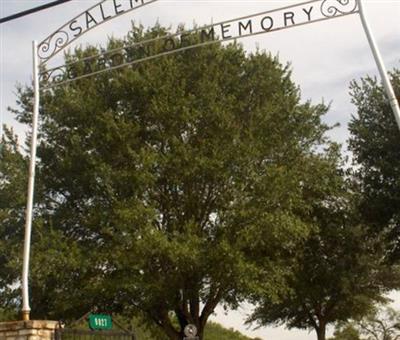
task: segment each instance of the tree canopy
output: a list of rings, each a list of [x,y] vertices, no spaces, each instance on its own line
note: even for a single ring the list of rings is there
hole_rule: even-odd
[[[376,302],[384,301],[384,294],[397,286],[398,270],[385,264],[384,259],[385,249],[381,239],[370,236],[355,209],[355,195],[349,190],[350,186],[339,166],[337,153],[331,157],[331,164],[322,172],[325,178],[317,177],[320,184],[320,195],[312,194],[312,211],[305,221],[314,227],[314,231],[307,240],[302,248],[299,248],[295,255],[296,260],[287,278],[288,290],[274,299],[265,294],[255,294],[254,300],[258,305],[249,321],[262,325],[285,325],[289,328],[311,329],[315,330],[318,340],[326,340],[326,327],[331,324],[363,316],[371,310]]]
[[[0,141],[0,244],[0,318],[12,317],[15,311],[13,307],[16,301],[17,295],[12,286],[17,282],[22,265],[19,255],[22,249],[23,231],[25,217],[24,213],[26,196],[27,179],[26,175],[27,167],[26,159],[20,153],[18,141],[12,130],[5,129],[3,137]]]
[[[353,116],[349,127],[351,135],[349,142],[349,147],[354,156],[354,164],[357,169],[355,176],[359,184],[360,200],[360,209],[366,223],[376,232],[384,231],[388,233],[388,249],[390,250],[392,259],[399,259],[400,249],[399,243],[400,237],[400,153],[398,146],[400,138],[400,133],[384,89],[376,79],[368,76],[358,81],[353,81],[351,88],[352,100],[357,109],[357,114]],[[391,75],[391,79],[398,99],[400,96],[400,69],[394,69]]]
[[[219,302],[235,306],[255,279],[263,281],[262,289],[265,294],[276,295],[285,285],[283,278],[297,245],[307,237],[311,228],[305,219],[311,210],[311,198],[304,199],[319,186],[315,174],[324,175],[322,150],[326,144],[325,133],[329,128],[320,121],[328,108],[322,104],[301,103],[299,88],[291,80],[290,69],[280,64],[278,59],[260,50],[248,55],[239,44],[222,45],[215,44],[84,79],[43,92],[41,101],[36,200],[31,274],[32,316],[39,317],[74,319],[91,309],[129,314],[139,311],[160,327],[169,339],[181,339],[184,327],[189,323],[196,324],[202,339],[207,320]],[[107,49],[166,34],[166,29],[156,27],[147,31],[135,28],[125,41],[110,40]],[[31,88],[19,88],[19,108],[13,109],[19,121],[28,125],[31,117]],[[67,55],[66,60],[84,68],[82,58],[99,51],[92,46]]]

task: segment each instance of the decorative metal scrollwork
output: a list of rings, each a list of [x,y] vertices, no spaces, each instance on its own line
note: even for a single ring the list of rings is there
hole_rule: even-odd
[[[54,34],[50,36],[39,45],[38,51],[38,55],[40,59],[44,62],[46,61],[50,58],[60,49],[64,46],[68,45],[70,38],[69,34],[66,32],[61,30],[54,33]]]
[[[357,4],[357,0],[324,0],[322,4],[321,5],[321,12],[323,16],[328,17],[333,17],[339,15],[349,14],[355,12],[357,8],[358,2]]]
[[[42,65],[50,60],[54,56],[65,48],[74,41],[87,32],[108,21],[152,3],[159,0],[134,0],[119,2],[108,0],[102,0],[100,1],[65,24],[41,42],[38,48],[38,56]]]
[[[40,73],[39,78],[40,82],[47,83],[51,82],[52,83],[57,83],[66,80],[68,77],[68,72],[67,67],[64,65],[59,67],[44,71]]]

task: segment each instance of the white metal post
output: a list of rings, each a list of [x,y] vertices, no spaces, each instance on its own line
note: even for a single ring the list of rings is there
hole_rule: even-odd
[[[38,65],[37,42],[33,41],[32,48],[33,46],[33,80],[34,96],[33,109],[32,126],[31,149],[28,184],[28,191],[26,211],[25,236],[24,243],[23,263],[22,284],[22,300],[23,304],[22,309],[22,314],[23,320],[30,320],[29,289],[29,267],[30,253],[31,239],[33,208],[34,185],[35,175],[36,154],[38,121],[39,109],[39,70]]]
[[[358,0],[359,11],[364,30],[366,34],[378,68],[382,79],[383,84],[391,105],[397,124],[400,130],[400,111],[399,104],[396,97],[385,66],[378,47],[373,35],[366,17],[365,11],[362,0]]]

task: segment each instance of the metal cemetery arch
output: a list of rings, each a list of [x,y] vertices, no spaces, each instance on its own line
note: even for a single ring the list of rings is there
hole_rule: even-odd
[[[116,64],[105,64],[103,68],[97,69],[79,76],[74,75],[72,63],[40,71],[47,63],[52,58],[84,34],[102,24],[120,16],[158,1],[159,0],[102,0],[68,22],[46,38],[38,45],[36,41],[33,42],[33,68],[34,102],[31,147],[26,215],[22,283],[22,314],[24,320],[29,320],[30,314],[28,287],[28,281],[31,235],[34,182],[36,155],[37,131],[39,107],[40,87],[40,81],[44,84],[43,89],[61,85],[79,79],[173,53],[209,44],[257,35],[349,15],[359,13],[367,37],[377,65],[397,123],[400,129],[400,109],[377,46],[366,19],[362,0],[311,0],[273,10],[263,12],[226,21],[185,32],[181,32],[127,46],[86,58],[84,60],[90,60],[102,58],[108,53],[112,52],[118,54],[122,61]],[[164,50],[137,60],[130,60],[123,52],[128,48],[147,47],[156,41],[164,41]],[[200,34],[200,43],[193,45],[184,45],[185,34]],[[295,22],[295,10],[302,14],[302,20]],[[280,24],[276,24],[276,15],[283,11]],[[167,43],[176,40],[180,41],[180,46],[175,46]],[[316,10],[315,4],[321,5]]]
[[[357,13],[358,9],[356,0],[349,1],[340,7],[335,7],[331,5],[332,0],[309,0],[298,4],[286,6],[278,9],[266,11],[220,22],[187,31],[175,33],[107,51],[72,62],[42,71],[39,75],[39,81],[46,84],[42,87],[46,89],[107,71],[116,69],[158,57],[218,42],[224,42],[246,37],[258,35],[326,20]],[[43,64],[69,44],[69,37],[59,47],[53,42],[53,49],[49,56],[41,56],[41,51],[48,48],[51,43],[60,32],[60,31],[44,40],[39,46],[38,54]],[[146,53],[146,57],[139,59],[132,59],[128,57],[129,51],[136,48],[140,49]],[[74,70],[74,65],[83,60],[88,71],[78,76]],[[200,43],[188,44],[187,37],[192,34],[199,34]],[[93,70],[90,61],[102,60],[103,67]],[[152,43],[161,42],[162,46],[161,51],[151,51]],[[112,61],[111,65],[107,65],[105,56],[111,55],[111,59],[119,59],[119,63]],[[315,4],[320,4],[318,9]]]

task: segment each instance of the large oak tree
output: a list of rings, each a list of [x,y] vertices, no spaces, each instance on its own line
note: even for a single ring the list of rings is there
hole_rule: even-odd
[[[263,280],[265,293],[274,294],[285,285],[281,278],[287,269],[285,262],[298,244],[308,235],[309,226],[298,212],[307,210],[305,183],[316,174],[313,161],[324,142],[327,128],[320,120],[327,106],[301,102],[300,91],[290,78],[290,70],[279,63],[278,59],[264,52],[247,53],[237,44],[226,45],[214,44],[73,82],[41,93],[38,176],[39,180],[32,265],[32,315],[38,317],[74,319],[91,309],[129,314],[138,310],[160,327],[170,339],[182,339],[184,327],[189,323],[196,324],[201,339],[208,318],[219,302],[235,306],[254,279]],[[31,88],[22,88],[19,92],[20,107],[14,110],[20,122],[29,123],[31,116]],[[157,27],[146,32],[136,28],[127,40],[135,42],[165,34],[165,29]],[[78,61],[78,69],[86,67],[80,58],[98,51],[94,46],[66,56],[68,61]],[[254,244],[264,253],[261,264],[248,255]],[[111,40],[108,49],[127,42]]]

